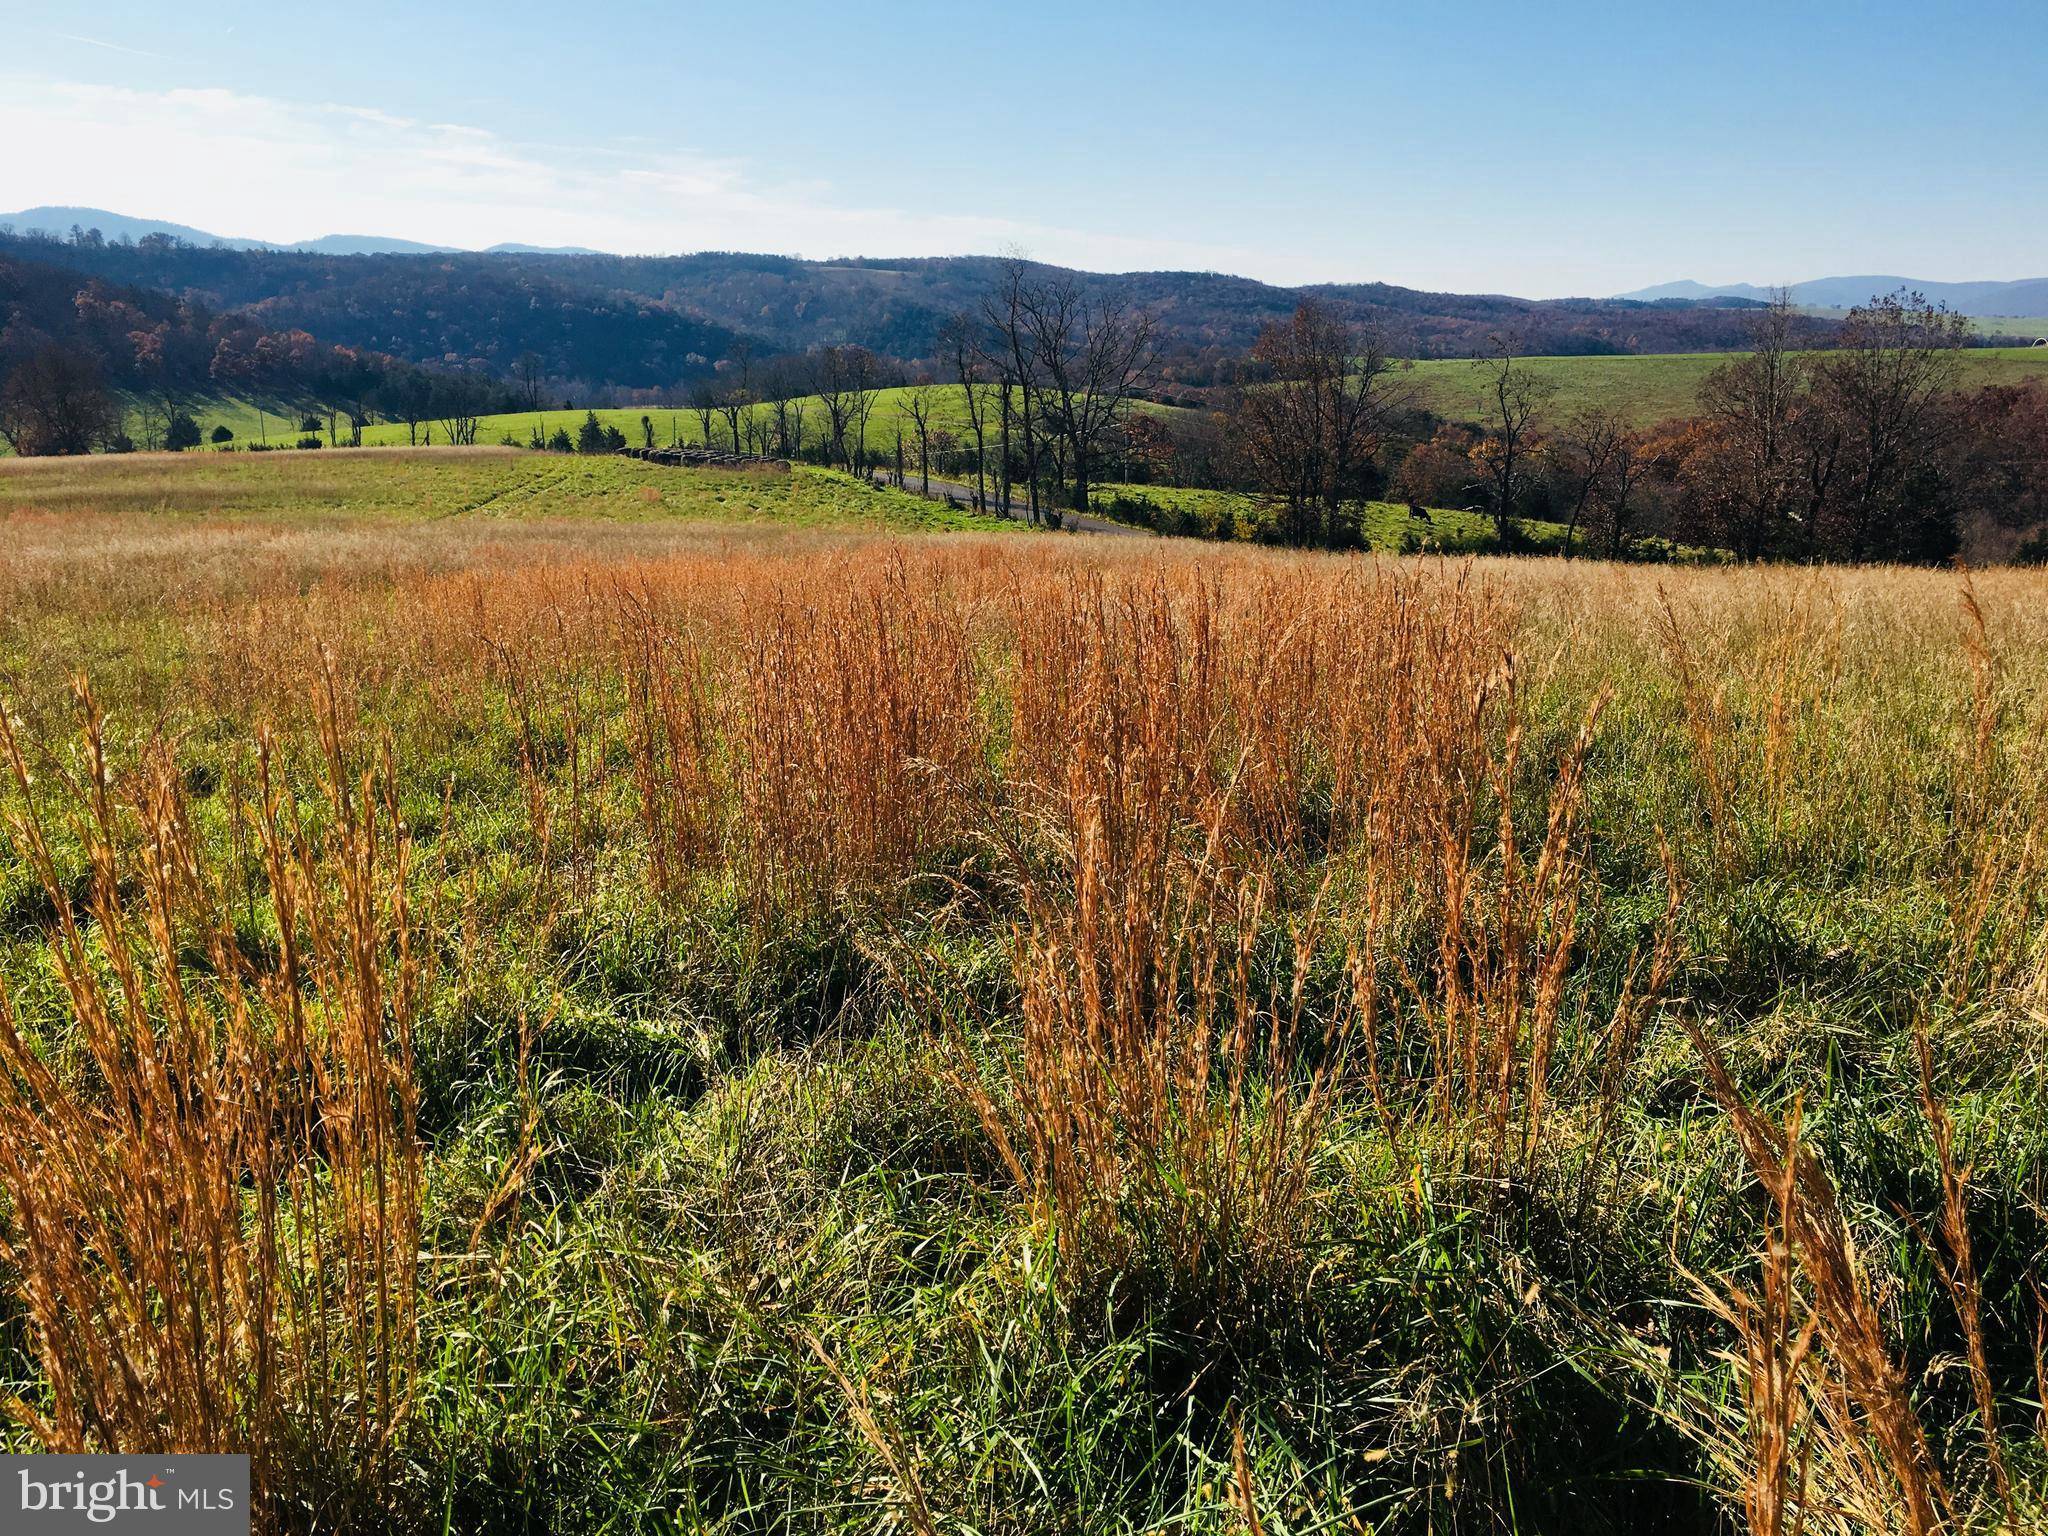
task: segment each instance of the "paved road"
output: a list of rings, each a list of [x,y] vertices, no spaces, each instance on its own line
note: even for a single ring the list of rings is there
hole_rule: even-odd
[[[1098,516],[1067,511],[1063,514],[1062,529],[1093,533],[1130,536],[1155,536],[1148,530],[1125,525]],[[966,484],[934,478],[930,481],[931,499],[952,498],[967,506],[972,506],[973,488]],[[991,510],[1017,521],[1025,521],[1028,516],[1027,505],[1013,497],[1006,506],[998,507],[996,493],[992,488],[988,493]],[[917,495],[922,483],[917,476],[906,475],[906,483],[902,489]],[[893,487],[893,473],[878,471],[871,476],[876,483]]]

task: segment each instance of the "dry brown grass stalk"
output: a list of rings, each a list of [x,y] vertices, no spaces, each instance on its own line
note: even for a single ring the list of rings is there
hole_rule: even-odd
[[[745,635],[724,723],[749,889],[760,900],[797,901],[885,886],[956,834],[956,798],[938,791],[939,783],[972,779],[980,757],[974,673],[963,613],[897,560],[839,592],[777,592]]]
[[[1515,662],[1511,655],[1474,695],[1470,710],[1475,723],[1497,708],[1505,722],[1503,743],[1491,756],[1478,749],[1485,733],[1476,725],[1459,727],[1453,737],[1475,755],[1454,779],[1458,792],[1439,798],[1426,846],[1435,856],[1428,883],[1438,895],[1429,912],[1435,927],[1434,962],[1424,975],[1403,969],[1404,987],[1426,1036],[1431,1109],[1444,1128],[1457,1128],[1468,1164],[1493,1174],[1527,1167],[1539,1148],[1565,1006],[1567,972],[1576,945],[1585,863],[1578,839],[1585,792],[1585,763],[1608,695],[1598,693],[1548,779],[1542,836],[1530,847],[1516,820],[1516,786],[1523,764]],[[1611,1044],[1634,1048],[1637,1025],[1615,1032]],[[1630,1019],[1651,1000],[1637,995],[1624,1004]],[[1669,973],[1668,958],[1655,977],[1658,990]]]
[[[1742,1343],[1741,1376],[1747,1427],[1744,1464],[1739,1470],[1740,1491],[1750,1536],[1795,1536],[1806,1527],[1814,1413],[1806,1386],[1820,1322],[1801,1296],[1791,1233],[1796,1188],[1789,1160],[1765,1183],[1771,1206],[1756,1289],[1731,1286],[1724,1292],[1702,1286],[1707,1305],[1735,1329]],[[1785,1127],[1788,1145],[1797,1149],[1800,1115],[1796,1104]]]
[[[1887,1334],[1850,1230],[1824,1169],[1798,1138],[1796,1113],[1790,1128],[1777,1126],[1755,1110],[1741,1093],[1714,1042],[1689,1018],[1685,1026],[1751,1169],[1773,1197],[1789,1251],[1798,1261],[1822,1351],[1814,1359],[1809,1388],[1815,1407],[1815,1484],[1823,1489],[1826,1509],[1853,1512],[1836,1529],[1901,1528],[1912,1536],[1930,1536],[1953,1527],[1957,1510],[1908,1390],[1905,1374]],[[1790,1314],[1782,1309],[1766,1318],[1752,1307],[1737,1307],[1749,1353],[1769,1370],[1790,1369],[1784,1331]],[[1786,1414],[1775,1379],[1767,1384],[1765,1432],[1775,1438]],[[1758,1495],[1766,1505],[1778,1497]]]
[[[2018,1529],[2013,1483],[1999,1434],[1996,1392],[1989,1362],[1983,1316],[1983,1292],[1970,1233],[1968,1194],[1970,1170],[1957,1164],[1954,1120],[1935,1092],[1932,1046],[1924,1019],[1915,1023],[1914,1042],[1919,1071],[1919,1103],[1931,1135],[1942,1192],[1938,1246],[1922,1229],[1921,1234],[1962,1329],[1981,1442],[1996,1496],[2009,1526]]]
[[[423,984],[405,894],[406,840],[393,806],[391,765],[355,773],[340,717],[327,712],[317,831],[276,777],[264,743],[255,827],[276,926],[266,937],[236,930],[228,890],[201,852],[169,749],[155,744],[123,780],[110,774],[102,718],[81,683],[83,779],[58,796],[34,781],[22,737],[0,716],[0,744],[17,792],[5,831],[51,903],[49,952],[65,1001],[62,1050],[0,993],[0,1180],[10,1195],[0,1233],[44,1389],[12,1407],[50,1450],[251,1451],[270,1520],[289,1504],[328,1524],[362,1513],[390,1471],[410,1399],[415,1359],[420,1172],[410,1042]],[[89,896],[72,899],[49,815],[64,814],[91,867]]]

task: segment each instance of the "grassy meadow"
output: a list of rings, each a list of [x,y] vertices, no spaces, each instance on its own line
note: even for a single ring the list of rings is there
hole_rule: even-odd
[[[289,447],[303,436],[303,422],[309,414],[325,418],[325,410],[317,401],[260,399],[224,393],[180,402],[201,426],[204,439],[218,426],[228,426],[238,447],[260,443],[282,448]],[[123,400],[123,428],[137,443],[145,440],[141,411],[137,401]],[[202,447],[214,446],[207,440]]]
[[[2039,1411],[2048,973],[2048,578],[2033,572],[1628,568],[1581,561],[1312,556],[1191,542],[964,531],[919,502],[810,472],[775,480],[483,451],[11,461],[0,475],[0,1338],[5,1448],[252,1450],[262,1530],[431,1532],[1947,1532],[2044,1529],[2048,1464]]]
[[[2048,316],[2025,317],[1984,317],[1971,319],[1972,328],[1981,335],[2012,338],[2022,345],[2031,346],[2037,339],[2048,335]]]
[[[19,515],[92,518],[112,510],[164,520],[237,521],[284,530],[475,519],[476,525],[551,520],[758,524],[764,527],[890,529],[902,531],[1001,530],[1013,525],[875,485],[837,471],[798,465],[788,472],[748,469],[683,471],[617,456],[548,455],[492,446],[411,450],[369,449],[231,456],[143,454],[8,462],[0,483],[0,510]]]

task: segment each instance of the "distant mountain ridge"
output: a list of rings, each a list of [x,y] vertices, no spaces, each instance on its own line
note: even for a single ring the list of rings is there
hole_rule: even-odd
[[[908,369],[941,367],[941,333],[953,316],[981,314],[1004,283],[1004,261],[990,256],[829,259],[712,251],[658,257],[533,251],[507,246],[474,253],[339,235],[293,248],[254,241],[215,241],[209,232],[75,206],[0,216],[0,253],[97,281],[170,295],[282,334],[304,333],[328,345],[507,379],[530,353],[564,398],[603,389],[663,391],[737,364],[855,342]],[[1211,271],[1085,272],[1033,264],[1034,276],[1074,284],[1091,296],[1143,310],[1153,318],[1163,388],[1203,389],[1229,382],[1266,325],[1284,323],[1306,297],[1320,299],[1344,319],[1375,327],[1396,355],[1415,358],[1484,356],[1504,344],[1534,355],[1716,352],[1748,345],[1747,299],[1639,302],[1431,292],[1375,282],[1286,287]],[[1833,321],[1802,317],[1801,332],[1816,344],[1832,333]]]
[[[1869,302],[1871,298],[1903,288],[1918,292],[1964,315],[1983,318],[2048,315],[2048,277],[2005,281],[1945,282],[1889,275],[1823,277],[1789,285],[1794,302],[1806,307],[1845,309]],[[1771,287],[1746,283],[1711,285],[1682,279],[1614,296],[1619,300],[1649,303],[1673,299],[1700,302],[1720,298],[1769,300]]]
[[[72,229],[97,230],[107,241],[138,241],[152,234],[168,235],[190,244],[241,250],[282,251],[332,255],[399,254],[409,255],[470,254],[464,248],[372,235],[330,234],[304,241],[284,243],[221,235],[171,221],[140,218],[92,207],[43,205],[0,215],[0,226],[12,226],[16,233],[68,237]],[[508,241],[488,248],[486,253],[591,255],[600,253],[585,247],[544,247]]]
[[[373,235],[333,234],[291,243],[222,235],[169,220],[141,218],[97,207],[43,205],[0,215],[0,232],[68,238],[74,230],[97,230],[107,242],[139,241],[152,234],[169,235],[189,245],[233,250],[322,255],[476,255],[610,257],[618,254],[581,246],[544,246],[505,241],[479,250]],[[1887,275],[1824,277],[1790,285],[1795,303],[1814,309],[1848,309],[1904,287],[1973,318],[2048,316],[2048,277],[2003,281],[1946,282]],[[1686,278],[1614,295],[1607,300],[1513,301],[1524,303],[1714,304],[1767,302],[1775,289],[1749,282],[1710,285]],[[1336,296],[1380,288],[1385,284],[1312,284],[1310,288]],[[1468,297],[1503,300],[1499,294]]]

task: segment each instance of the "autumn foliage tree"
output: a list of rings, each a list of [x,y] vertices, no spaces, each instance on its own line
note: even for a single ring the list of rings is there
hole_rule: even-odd
[[[1782,292],[1759,320],[1751,353],[1710,373],[1701,390],[1702,414],[1674,466],[1689,532],[1746,558],[1930,561],[1948,557],[1957,548],[1958,468],[1955,394],[1967,321],[1903,289],[1850,312],[1834,349],[1823,354],[1795,348],[1794,311]]]
[[[1991,386],[1959,397],[1951,406],[1956,444],[1957,511],[1966,550],[1973,560],[2004,558],[2020,551],[2030,529],[2034,540],[2023,549],[2028,558],[2038,558],[2044,552],[2041,530],[2048,527],[2048,385],[2032,384]]]
[[[1795,431],[1808,389],[1810,370],[1795,348],[1790,292],[1780,289],[1754,322],[1752,351],[1710,373],[1700,388],[1701,417],[1706,429],[1683,459],[1687,481],[1706,529],[1743,559],[1759,558],[1781,541],[1800,479],[1795,452]]]
[[[1471,429],[1452,423],[1439,424],[1429,438],[1414,445],[1401,460],[1390,487],[1393,495],[1417,507],[1466,509],[1479,491],[1471,454],[1478,437]]]

